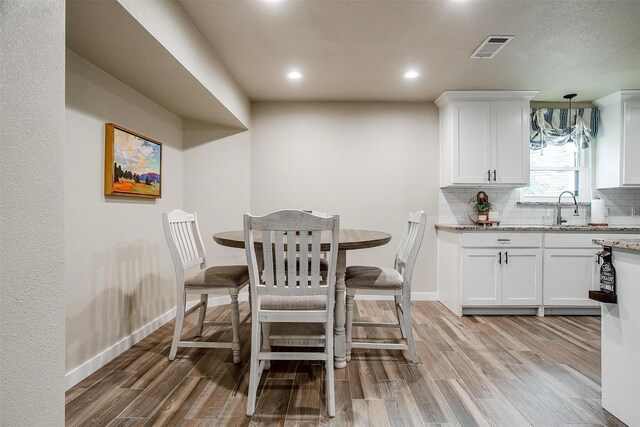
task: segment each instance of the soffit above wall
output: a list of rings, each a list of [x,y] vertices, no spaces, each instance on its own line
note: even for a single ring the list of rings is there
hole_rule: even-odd
[[[116,1],[66,1],[66,46],[117,79],[180,117],[214,123],[229,127],[246,129],[246,125],[237,117],[206,87],[188,70],[121,5]]]

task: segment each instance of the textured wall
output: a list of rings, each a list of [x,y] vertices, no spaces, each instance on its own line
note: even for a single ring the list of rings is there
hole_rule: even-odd
[[[434,225],[438,214],[438,111],[433,103],[320,102],[298,103],[265,103],[255,103],[252,110],[251,153],[251,210],[256,214],[264,214],[274,210],[286,208],[308,209],[341,214],[341,227],[385,230],[393,235],[393,241],[382,247],[348,253],[348,264],[362,263],[392,266],[396,249],[409,211],[424,209],[428,216],[427,231],[416,266],[413,283],[413,292],[436,292],[436,243]]]
[[[243,225],[242,220],[243,214],[250,211],[250,132],[220,129],[208,124],[190,121],[185,121],[183,128],[183,151],[184,173],[183,193],[184,209],[197,212],[199,224],[207,255],[209,265],[234,264],[246,264],[245,251],[221,246],[213,242],[212,235],[221,231],[242,229]]]
[[[64,34],[65,4],[63,0],[10,1],[2,0],[0,4],[0,319],[0,426],[40,426],[63,425],[64,421],[64,221],[63,186],[64,152]]]
[[[65,221],[66,331],[66,370],[70,371],[175,307],[175,274],[162,229],[162,212],[182,206],[182,120],[105,73],[73,52],[68,51],[66,78],[66,133],[64,182],[65,194]],[[104,167],[104,122],[114,122],[163,143],[162,160],[163,186],[161,199],[107,198],[103,195]]]

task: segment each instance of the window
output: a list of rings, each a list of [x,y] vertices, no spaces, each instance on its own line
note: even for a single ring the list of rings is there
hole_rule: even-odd
[[[571,191],[579,201],[589,201],[590,182],[589,169],[590,161],[590,149],[581,149],[576,152],[572,152],[566,149],[567,146],[557,146],[549,145],[543,150],[531,150],[530,155],[530,186],[523,189],[521,193],[521,202],[555,202],[562,191]]]

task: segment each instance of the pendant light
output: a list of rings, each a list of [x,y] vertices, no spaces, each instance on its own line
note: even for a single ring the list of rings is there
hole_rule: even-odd
[[[569,138],[567,141],[568,146],[566,147],[566,151],[571,152],[576,152],[577,148],[575,142],[572,137],[573,124],[572,107],[571,108],[572,103],[572,99],[578,95],[574,93],[568,94],[563,96],[563,98],[568,100],[569,102],[568,124]]]

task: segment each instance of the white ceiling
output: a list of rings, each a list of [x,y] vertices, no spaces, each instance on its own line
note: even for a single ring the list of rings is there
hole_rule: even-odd
[[[433,100],[445,90],[541,90],[535,100],[561,100],[563,94],[574,92],[580,94],[575,101],[593,100],[618,90],[640,88],[640,1],[545,0],[483,0],[381,1],[289,0],[273,3],[262,0],[177,0],[251,100],[361,100],[414,101]],[[492,60],[473,60],[468,57],[488,35],[515,35],[515,39]],[[301,81],[293,82],[284,78],[284,73],[295,66],[306,75]],[[402,79],[401,74],[410,66],[423,72],[419,79],[412,81]]]

